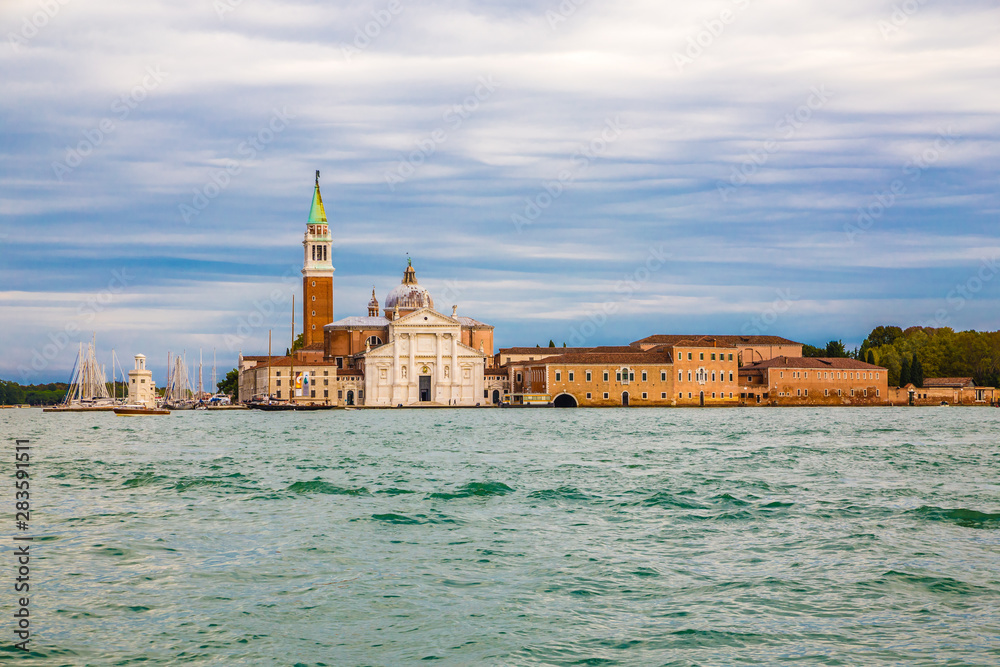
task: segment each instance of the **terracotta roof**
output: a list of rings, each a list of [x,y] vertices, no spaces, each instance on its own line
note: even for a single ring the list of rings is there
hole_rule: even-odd
[[[494,329],[493,325],[487,324],[469,317],[459,316],[454,317],[461,325],[474,328],[483,328]]]
[[[831,370],[871,370],[886,371],[886,368],[849,358],[799,357],[782,356],[740,368],[741,373],[752,369],[781,368]]]
[[[522,355],[527,354],[550,355],[558,353],[563,353],[584,352],[592,350],[593,348],[584,347],[572,348],[532,347],[513,347],[511,348],[499,348],[499,354],[509,354]]]
[[[335,365],[332,361],[324,361],[320,360],[312,361],[299,359],[294,356],[271,356],[270,363],[270,367],[289,367],[293,365],[297,368],[302,367],[311,367],[320,366],[331,367]],[[244,356],[244,359],[252,359],[260,362],[255,368],[266,368],[268,364],[268,358],[266,354],[265,356],[250,357]]]
[[[640,352],[626,352],[594,353],[591,352],[572,353],[547,357],[543,359],[527,363],[564,364],[570,365],[587,364],[672,364],[672,358],[668,353]]]
[[[930,387],[956,387],[975,386],[972,377],[944,377],[940,378],[925,378],[923,384],[925,388]]]
[[[653,335],[632,343],[633,347],[643,344],[676,344],[680,341],[711,339],[715,339],[728,345],[800,345],[802,344],[778,336],[762,335]]]
[[[484,374],[487,375],[501,375],[505,376],[508,375],[508,368],[505,366],[497,368],[489,368],[485,369]]]
[[[363,377],[364,373],[363,369],[354,368],[352,369],[338,369],[337,372],[338,377],[343,376],[359,376]]]

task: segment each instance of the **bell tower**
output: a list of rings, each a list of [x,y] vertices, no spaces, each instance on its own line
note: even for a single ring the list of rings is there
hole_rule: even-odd
[[[317,170],[313,197],[303,243],[304,248],[303,283],[303,319],[304,343],[307,347],[314,344],[324,342],[324,326],[333,322],[333,277],[334,269],[331,258],[332,240],[319,186],[320,172]]]

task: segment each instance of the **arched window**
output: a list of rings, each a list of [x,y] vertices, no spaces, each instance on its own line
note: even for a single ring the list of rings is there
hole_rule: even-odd
[[[378,336],[372,335],[367,340],[367,344],[373,347],[378,346],[382,344],[382,340]]]

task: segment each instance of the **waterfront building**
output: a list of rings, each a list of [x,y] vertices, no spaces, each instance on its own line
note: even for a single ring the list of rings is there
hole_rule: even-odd
[[[849,358],[793,357],[782,356],[739,368],[740,397],[746,404],[791,405],[874,405],[888,403],[888,369]]]
[[[674,334],[665,335],[660,334],[651,336],[635,341],[630,344],[643,350],[649,350],[659,346],[672,345],[685,340],[698,340],[706,338],[712,338],[725,345],[737,347],[737,361],[739,365],[748,365],[781,356],[794,357],[801,357],[803,352],[803,344],[799,343],[778,336],[766,335],[681,335]]]
[[[303,270],[304,346],[285,357],[240,356],[240,401],[269,397],[279,401],[316,402],[332,405],[398,406],[403,405],[434,405],[472,406],[485,404],[491,398],[486,383],[486,360],[494,357],[493,326],[467,316],[457,316],[458,305],[452,305],[451,316],[436,311],[430,291],[420,285],[412,262],[407,262],[401,283],[391,290],[380,307],[374,288],[365,315],[354,315],[334,321],[332,239],[321,195],[318,171],[305,232]],[[493,391],[505,389],[493,375]]]
[[[923,387],[917,387],[912,383],[892,389],[890,399],[893,404],[925,406],[946,404],[951,405],[994,405],[1000,396],[1000,390],[989,387],[978,387],[972,377],[946,377],[942,378],[926,378],[923,383]]]
[[[156,398],[155,385],[152,375],[152,371],[146,368],[146,356],[137,353],[134,358],[134,368],[128,372],[128,404],[133,405],[141,405],[151,409],[156,407]]]

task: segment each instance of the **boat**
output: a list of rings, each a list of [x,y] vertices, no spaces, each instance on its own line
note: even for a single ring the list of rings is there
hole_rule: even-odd
[[[170,415],[170,410],[159,408],[152,408],[139,404],[134,405],[126,405],[115,407],[113,410],[116,415],[122,416],[155,415]]]
[[[247,407],[258,410],[269,411],[315,411],[336,409],[334,408],[338,407],[334,405],[280,402],[252,401],[247,403]]]
[[[162,407],[171,410],[193,410],[197,403],[194,399],[194,393],[191,386],[188,372],[183,355],[177,355],[172,367],[168,360],[168,379],[164,394]]]
[[[104,369],[96,359],[96,339],[88,345],[85,351],[81,342],[67,392],[61,404],[43,409],[43,412],[78,412],[111,411],[121,403],[109,393]],[[114,359],[112,363],[114,372]]]

